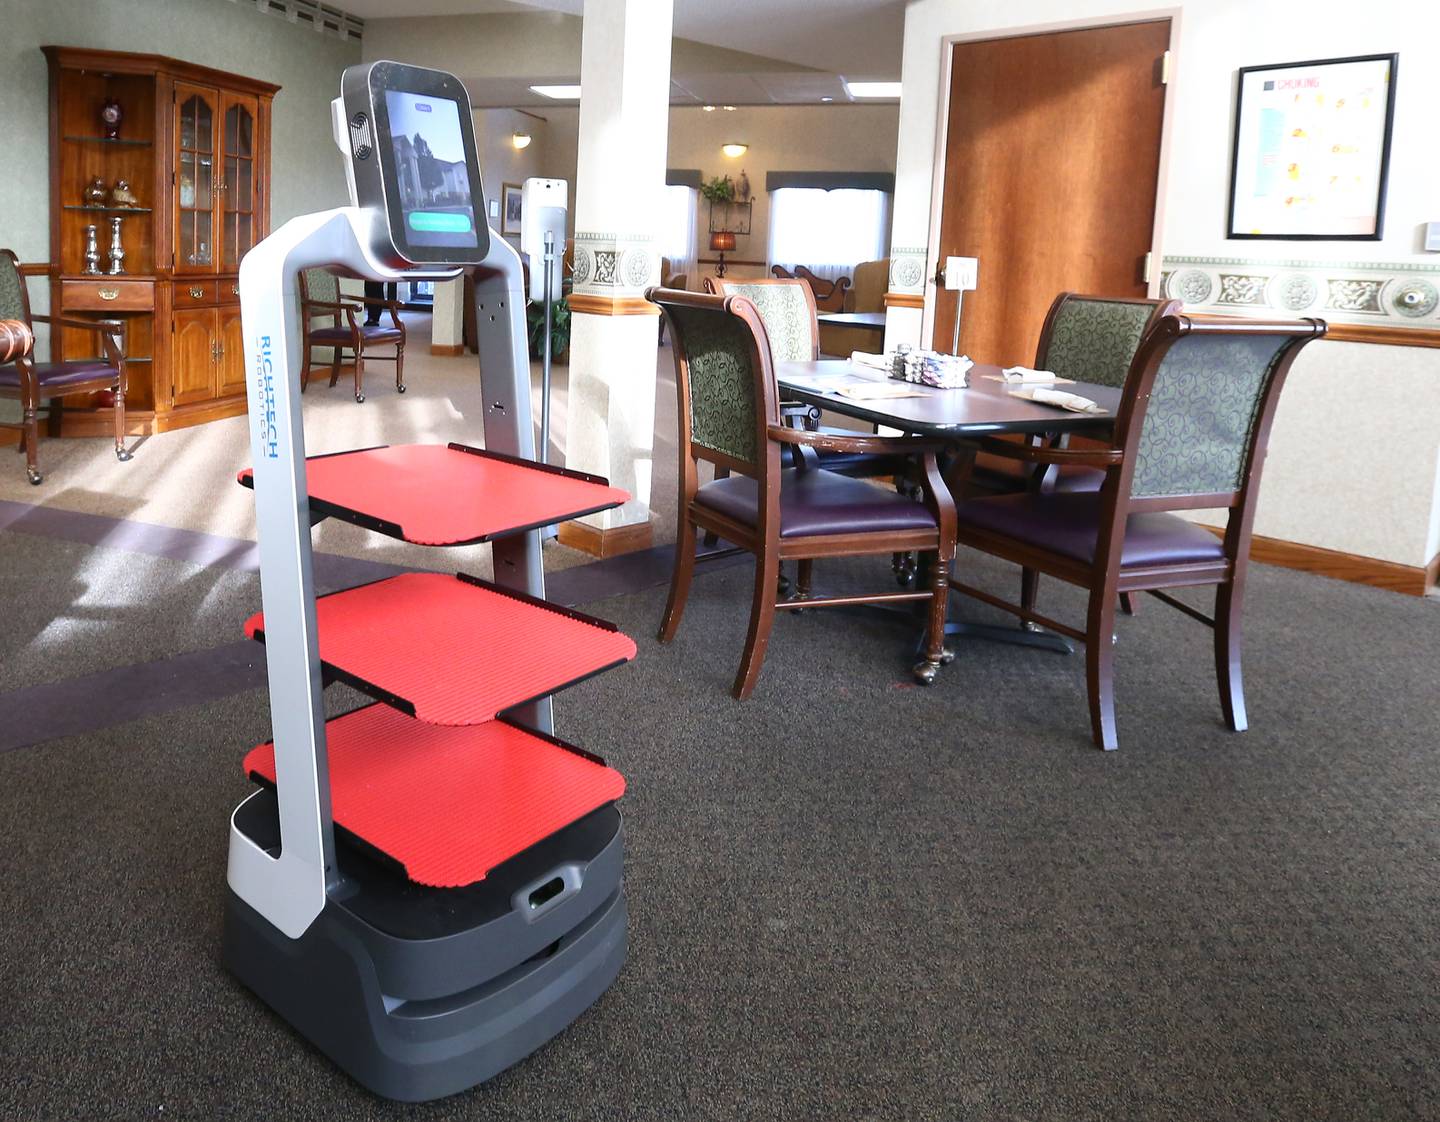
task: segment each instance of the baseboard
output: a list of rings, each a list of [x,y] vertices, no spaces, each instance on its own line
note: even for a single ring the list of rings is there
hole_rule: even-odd
[[[442,357],[460,357],[464,352],[464,343],[450,345],[430,343],[429,353],[433,356]]]
[[[1251,540],[1250,558],[1255,561],[1417,596],[1424,596],[1435,586],[1440,576],[1440,553],[1425,566],[1407,566],[1374,558],[1256,535]],[[1206,528],[1222,538],[1225,529],[1213,526]]]
[[[653,544],[653,523],[648,521],[607,529],[600,529],[578,521],[565,522],[558,527],[558,540],[561,544],[603,559],[650,548]]]

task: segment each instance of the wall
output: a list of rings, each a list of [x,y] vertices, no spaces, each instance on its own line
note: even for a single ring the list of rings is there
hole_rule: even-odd
[[[544,118],[528,112],[509,109],[478,109],[473,112],[477,147],[487,199],[503,202],[503,185],[508,183],[519,187],[528,178],[550,175],[547,157],[549,144],[548,124]],[[529,133],[533,140],[524,150],[516,150],[511,139],[516,132]],[[506,237],[518,250],[520,237],[516,234]],[[492,227],[498,231],[502,228],[499,217],[490,219]]]
[[[1419,224],[1440,218],[1440,162],[1435,156],[1432,112],[1440,97],[1440,39],[1433,7],[1378,2],[1360,10],[1347,0],[1312,0],[1301,19],[1292,5],[1274,0],[1176,0],[1162,10],[1123,0],[918,0],[907,9],[897,166],[897,200],[892,236],[895,246],[931,246],[933,165],[942,106],[943,36],[1034,32],[1084,21],[1113,22],[1172,14],[1177,20],[1166,169],[1162,169],[1160,204],[1163,257],[1355,263],[1397,271],[1434,269],[1440,258],[1420,251]],[[1440,349],[1321,341],[1301,356],[1279,407],[1256,533],[1412,566],[1426,565],[1440,547]],[[1224,239],[1236,69],[1242,66],[1390,51],[1400,51],[1385,236],[1380,242],[1235,242]],[[919,314],[892,308],[892,318],[919,339]]]
[[[39,46],[53,44],[160,54],[276,83],[282,87],[273,104],[271,209],[273,226],[299,214],[346,203],[343,166],[333,154],[328,103],[337,94],[343,68],[360,60],[360,46],[258,12],[253,5],[210,0],[6,0],[0,50],[0,147],[12,154],[0,179],[0,244],[14,248],[24,262],[49,259],[48,92],[46,65]],[[39,298],[41,285],[31,290]]]

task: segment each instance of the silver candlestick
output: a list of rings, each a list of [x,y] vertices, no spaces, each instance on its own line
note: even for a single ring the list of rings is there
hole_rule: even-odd
[[[119,275],[125,272],[123,263],[125,254],[121,239],[121,230],[122,218],[116,217],[110,219],[111,229],[111,240],[109,250],[109,275]]]
[[[83,273],[89,275],[97,275],[102,272],[99,266],[100,258],[97,236],[97,228],[93,223],[85,227],[86,240],[85,244]]]

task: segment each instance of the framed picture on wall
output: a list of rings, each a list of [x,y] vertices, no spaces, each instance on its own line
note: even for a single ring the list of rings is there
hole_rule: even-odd
[[[522,228],[522,189],[519,185],[504,183],[502,187],[502,219],[501,234],[507,236],[520,236]]]
[[[1317,240],[1379,240],[1382,236],[1394,108],[1398,53],[1240,68],[1238,74],[1227,237],[1233,239]]]

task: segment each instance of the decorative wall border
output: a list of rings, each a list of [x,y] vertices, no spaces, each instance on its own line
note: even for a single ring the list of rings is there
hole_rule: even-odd
[[[1247,258],[1165,256],[1162,267],[1162,292],[1184,302],[1187,310],[1240,314],[1314,315],[1338,324],[1371,325],[1393,332],[1422,331],[1428,333],[1440,329],[1440,264],[1344,261],[1266,260]]]
[[[924,293],[927,280],[927,249],[923,247],[917,248],[896,248],[891,249],[888,290],[892,293]]]
[[[573,278],[575,294],[612,298],[639,297],[646,288],[660,282],[660,260],[654,246],[654,238],[649,235],[603,233],[577,231],[575,235]]]

